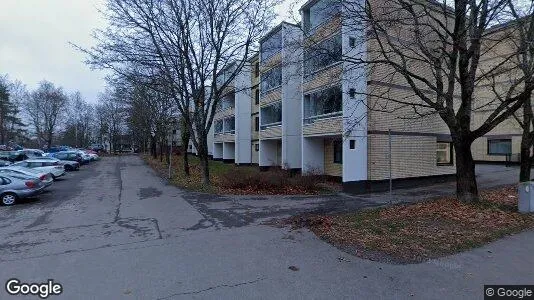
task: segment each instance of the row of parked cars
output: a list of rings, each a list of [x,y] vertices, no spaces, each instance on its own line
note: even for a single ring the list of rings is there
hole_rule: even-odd
[[[6,151],[0,152],[0,202],[4,205],[13,205],[20,199],[33,196],[42,192],[48,187],[53,184],[53,181],[65,175],[67,172],[79,170],[80,166],[98,160],[99,156],[95,151],[69,148],[53,152],[47,152],[37,149],[25,149],[14,151]]]

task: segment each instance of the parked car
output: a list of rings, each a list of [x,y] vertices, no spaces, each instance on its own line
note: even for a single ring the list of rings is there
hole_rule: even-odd
[[[83,150],[91,159],[93,161],[99,160],[100,158],[96,151],[90,150]]]
[[[26,154],[27,157],[32,158],[37,157],[39,158],[44,156],[44,151],[43,151],[39,149],[24,149],[20,151],[25,154]]]
[[[75,151],[60,151],[62,152],[50,153],[49,155],[50,157],[54,157],[61,160],[76,161],[81,165],[83,162],[83,160],[80,154]]]
[[[49,173],[41,172],[41,171],[23,167],[14,167],[10,166],[8,167],[4,167],[0,168],[0,174],[6,174],[6,176],[10,176],[8,174],[17,175],[33,176],[39,179],[45,186],[49,186],[52,184],[53,180],[52,175]]]
[[[66,171],[65,172],[64,166],[57,162],[44,159],[44,160],[35,158],[37,159],[30,159],[23,161],[15,163],[11,166],[16,167],[23,167],[41,171],[42,172],[51,174],[53,179],[55,179],[64,175]]]
[[[17,200],[28,197],[36,195],[42,192],[46,185],[42,183],[39,179],[32,176],[11,175],[2,173],[0,176],[0,199],[2,204],[7,206],[15,204]]]
[[[56,147],[52,147],[48,148],[46,152],[49,153],[53,153],[65,151],[69,151],[71,148],[67,146],[54,146]]]
[[[105,151],[105,149],[103,145],[99,144],[92,144],[91,146],[90,144],[89,150],[95,151],[95,152],[99,153]]]
[[[79,149],[74,151],[80,155],[80,156],[82,159],[82,163],[88,163],[92,161],[93,161],[92,157],[84,151]]]
[[[2,160],[12,162],[22,161],[28,158],[28,157],[24,152],[18,151],[4,151],[0,152],[0,160]]]
[[[44,160],[47,160],[53,162],[57,162],[61,165],[62,165],[65,171],[70,171],[79,170],[80,164],[76,161],[60,160],[57,158],[49,156],[45,156],[38,159]]]

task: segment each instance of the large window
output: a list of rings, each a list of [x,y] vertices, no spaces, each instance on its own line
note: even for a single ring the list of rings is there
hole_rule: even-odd
[[[304,49],[304,76],[308,75],[318,70],[326,67],[336,62],[341,60],[342,54],[342,49],[341,34],[336,34],[338,35],[333,36],[328,39],[316,44],[312,44]]]
[[[224,133],[234,133],[235,131],[235,117],[231,117],[224,119]]]
[[[233,92],[224,96],[222,103],[221,109],[223,110],[228,109],[234,108],[235,106],[235,93]]]
[[[341,0],[319,0],[305,12],[305,30],[308,31],[314,28],[328,20],[332,18],[341,11]]]
[[[262,74],[261,81],[261,89],[262,93],[265,93],[281,85],[282,83],[282,71],[281,66],[277,66]]]
[[[448,142],[437,142],[436,156],[437,160],[437,165],[451,165],[453,164],[452,143]]]
[[[267,127],[280,124],[282,120],[282,107],[281,102],[279,102],[274,104],[261,108],[261,129],[265,129]]]
[[[282,32],[283,31],[279,30],[275,33],[274,33],[269,37],[261,43],[261,60],[264,61],[269,58],[281,51],[282,47]]]
[[[254,94],[255,100],[255,104],[258,105],[259,103],[260,97],[260,93],[258,88],[256,88]]]
[[[215,134],[218,134],[223,132],[223,120],[216,120],[215,123]]]
[[[310,123],[314,120],[323,117],[327,117],[334,116],[339,114],[340,115],[342,111],[342,93],[341,89],[338,85],[337,87],[328,88],[328,89],[317,92],[311,94],[305,95],[304,100],[304,117],[305,123]]]
[[[512,152],[512,143],[511,139],[490,139],[492,140],[488,140],[488,155],[510,155]]]

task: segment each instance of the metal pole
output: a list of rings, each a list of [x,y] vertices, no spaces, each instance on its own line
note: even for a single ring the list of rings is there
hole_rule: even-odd
[[[389,199],[390,205],[392,202],[392,142],[391,129],[388,129],[389,147],[389,189]]]
[[[169,157],[168,175],[169,181],[171,178],[171,173],[172,157],[172,151],[173,135],[171,130],[170,148]]]

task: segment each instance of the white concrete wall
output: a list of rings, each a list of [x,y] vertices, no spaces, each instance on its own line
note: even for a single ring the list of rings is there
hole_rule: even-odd
[[[302,137],[302,174],[313,174],[317,173],[319,174],[323,174],[325,169],[324,166],[324,142],[323,138],[319,137]]]
[[[234,81],[235,83],[235,140],[236,144],[235,149],[235,164],[249,164],[252,162],[251,151],[250,152],[252,134],[251,129],[251,102],[252,100],[250,91],[251,71],[249,67],[244,67],[240,73],[236,77]]]
[[[282,167],[292,169],[302,167],[302,91],[301,87],[302,83],[302,32],[300,28],[286,24],[284,24],[283,32],[282,57],[282,159]]]
[[[363,65],[356,66],[344,60],[343,65],[342,81],[343,99],[343,182],[367,180],[368,176],[367,164],[368,158],[367,135],[367,99],[365,95],[357,95],[367,91],[367,83],[366,70]],[[365,59],[367,48],[365,33],[363,29],[357,30],[355,24],[342,23],[342,48],[344,56],[360,57]],[[356,47],[352,48],[348,45],[350,36],[356,39]],[[353,87],[356,91],[355,98],[349,98],[349,91]],[[354,140],[356,146],[354,150],[349,149],[350,140]],[[347,9],[357,9],[343,6],[343,14],[350,15],[352,12],[346,12]]]
[[[363,65],[355,65],[345,61],[343,64],[342,85],[343,93],[343,182],[367,180],[368,176],[367,165],[368,152],[367,147],[367,97],[358,93],[365,93],[367,90],[367,79],[366,70]],[[343,56],[360,57],[365,60],[367,49],[366,37],[363,28],[356,28],[358,24],[348,24],[344,21],[341,30],[342,34]],[[353,49],[349,45],[349,38],[352,37],[356,39],[356,45]],[[356,94],[354,98],[349,98],[349,90],[352,88],[356,90]],[[351,139],[355,141],[355,149],[349,149]],[[351,13],[345,11],[350,8],[343,6],[343,13],[348,15]]]
[[[235,159],[235,143],[231,142],[224,142],[223,145],[223,159],[226,160],[231,159]]]

